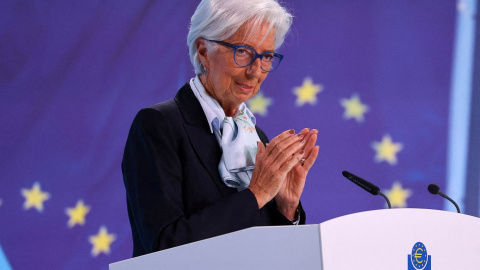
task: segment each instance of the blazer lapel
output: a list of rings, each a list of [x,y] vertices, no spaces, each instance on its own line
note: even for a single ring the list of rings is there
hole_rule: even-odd
[[[181,112],[186,123],[184,125],[186,131],[193,147],[198,157],[211,176],[220,191],[224,196],[236,191],[236,189],[227,187],[222,181],[218,172],[218,163],[221,157],[222,152],[215,137],[211,132],[208,124],[207,119],[199,102],[192,91],[188,83],[179,90],[175,98]]]

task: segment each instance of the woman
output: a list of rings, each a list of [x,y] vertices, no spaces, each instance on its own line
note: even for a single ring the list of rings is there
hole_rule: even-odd
[[[282,44],[291,23],[291,15],[274,0],[202,0],[192,18],[188,41],[191,57],[197,76],[179,90],[175,98],[140,111],[133,122],[126,144],[122,165],[134,245],[133,257],[254,226],[305,224],[305,214],[299,202],[307,174],[319,153],[316,145],[317,131],[306,129],[297,134],[292,130],[285,131],[269,142],[262,130],[255,125],[255,119],[244,103],[258,92],[261,84],[268,74],[276,68],[283,57],[274,51]]]

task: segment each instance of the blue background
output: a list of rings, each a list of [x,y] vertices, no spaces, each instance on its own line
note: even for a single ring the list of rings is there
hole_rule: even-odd
[[[124,146],[131,122],[139,109],[172,98],[180,87],[194,76],[186,43],[189,21],[199,1],[42,1],[8,0],[0,2],[0,109],[0,267],[4,256],[13,269],[107,269],[109,263],[129,258],[132,252],[132,242],[120,165]],[[257,123],[271,139],[285,129],[318,128],[319,156],[309,175],[302,199],[309,224],[318,223],[350,213],[385,208],[384,199],[366,193],[341,176],[341,171],[348,170],[376,184],[385,194],[398,182],[409,194],[405,207],[444,209],[444,199],[428,194],[427,185],[435,182],[443,191],[447,184],[447,157],[451,89],[457,14],[457,2],[450,0],[363,0],[334,0],[319,1],[298,0],[285,2],[285,6],[294,16],[293,27],[279,51],[286,56],[280,67],[268,76],[260,90],[271,102],[266,115],[257,114]],[[404,148],[396,154],[398,163],[376,162],[372,143],[379,142],[387,134]],[[50,194],[42,212],[25,208],[21,189],[31,189],[34,183],[39,183],[42,190]],[[369,107],[362,122],[345,118],[341,101],[355,94]],[[306,78],[323,87],[315,102],[297,106],[294,89],[301,86]],[[93,255],[89,237],[97,234],[102,225],[116,237],[108,253]],[[90,207],[85,224],[68,227],[65,209],[74,207],[79,199]],[[456,200],[463,201],[463,195],[449,194]]]

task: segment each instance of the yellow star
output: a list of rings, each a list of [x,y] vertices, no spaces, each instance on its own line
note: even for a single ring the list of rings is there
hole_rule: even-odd
[[[47,192],[42,192],[40,185],[37,181],[33,186],[32,189],[23,189],[22,188],[21,193],[25,198],[26,199],[23,206],[25,210],[27,210],[33,207],[37,209],[37,211],[42,212],[43,212],[43,203],[50,198],[50,194]]]
[[[403,189],[400,183],[399,182],[395,182],[390,190],[386,191],[385,194],[389,199],[392,207],[406,207],[407,205],[406,201],[408,197],[410,197],[412,192],[408,189]]]
[[[295,87],[293,93],[298,96],[297,97],[296,104],[297,106],[301,106],[305,104],[305,103],[309,103],[313,105],[317,102],[316,94],[322,91],[323,90],[323,86],[319,84],[313,84],[312,78],[308,78],[308,77],[304,79],[302,86],[298,87]]]
[[[403,147],[401,143],[393,143],[391,138],[389,134],[385,135],[384,135],[381,142],[374,142],[372,143],[372,147],[376,152],[375,161],[378,162],[386,161],[391,165],[395,165],[397,162],[396,154],[403,149]]]
[[[257,113],[262,116],[266,116],[267,114],[267,107],[272,104],[271,98],[264,97],[262,92],[259,92],[256,96],[251,99],[247,101],[248,105],[249,108],[252,113]]]
[[[358,123],[359,123],[363,122],[364,118],[364,114],[369,111],[369,107],[361,102],[358,96],[359,95],[354,94],[350,99],[341,99],[340,104],[345,108],[344,117],[346,119],[348,119],[355,118]]]
[[[90,211],[90,206],[86,206],[82,200],[79,200],[74,208],[66,208],[66,214],[69,216],[68,227],[71,228],[77,224],[82,225],[86,224],[85,223],[85,218],[86,214]]]
[[[98,256],[101,252],[108,254],[110,253],[110,246],[113,241],[115,241],[116,237],[115,234],[108,234],[106,227],[102,226],[99,231],[97,235],[91,236],[89,238],[89,242],[93,245],[91,253],[94,257]]]

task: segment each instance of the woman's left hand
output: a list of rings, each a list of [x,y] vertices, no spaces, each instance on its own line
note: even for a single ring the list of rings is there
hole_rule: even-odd
[[[304,162],[298,162],[290,171],[287,175],[280,190],[275,197],[278,210],[287,218],[291,220],[295,219],[296,210],[299,204],[300,197],[303,191],[305,184],[307,174],[318,156],[319,146],[315,146],[317,138],[318,130],[314,129],[310,131],[307,127],[300,132],[300,133],[304,135],[305,139],[304,155],[303,156]]]

